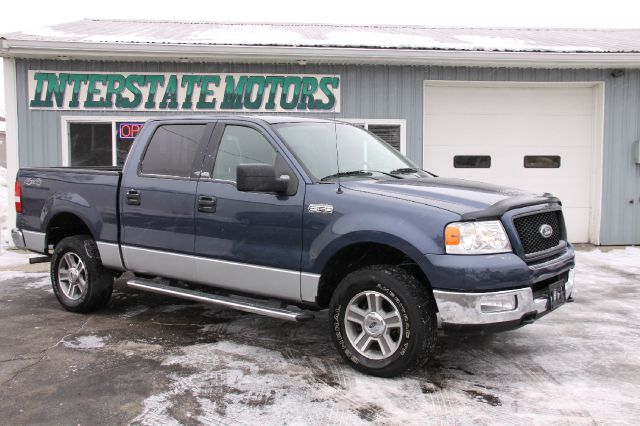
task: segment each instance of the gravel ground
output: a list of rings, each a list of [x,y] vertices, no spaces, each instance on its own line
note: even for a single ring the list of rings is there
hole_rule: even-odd
[[[90,316],[64,312],[53,296],[45,266],[27,268],[0,261],[0,423],[5,424],[333,424],[469,424],[637,424],[640,408],[640,248],[600,250],[587,246],[578,250],[575,301],[533,324],[512,332],[478,337],[442,337],[436,358],[425,368],[392,380],[364,376],[344,364],[332,347],[326,324],[326,312],[320,312],[314,321],[300,325],[128,290],[121,281],[108,308]]]

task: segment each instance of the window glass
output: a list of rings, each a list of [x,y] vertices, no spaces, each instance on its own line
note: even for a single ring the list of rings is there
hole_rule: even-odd
[[[206,124],[181,124],[179,125],[164,125],[157,128],[152,137],[147,147],[141,166],[141,173],[148,174],[182,177],[190,177],[193,165]]]
[[[453,160],[454,164],[454,168],[491,168],[491,157],[484,155],[456,155]]]
[[[112,148],[111,123],[69,123],[69,144],[70,166],[111,166],[113,161],[112,158]]]
[[[560,156],[552,155],[532,155],[524,157],[524,168],[559,168],[561,164],[561,160]]]
[[[368,126],[368,130],[375,135],[387,143],[394,148],[399,151],[400,149],[400,125],[377,125],[370,124]]]
[[[236,182],[236,169],[239,164],[253,164],[257,163],[274,165],[276,158],[276,152],[269,142],[256,130],[248,127],[228,125],[225,128],[216,158],[212,178]]]
[[[409,160],[400,153],[362,129],[347,124],[320,122],[293,122],[273,125],[290,149],[303,164],[312,176],[318,180],[334,178],[339,169],[342,176],[349,178],[345,174],[352,174],[351,178],[358,178],[369,177],[378,179],[386,176],[391,179],[395,179],[394,175],[409,174],[420,177],[425,177],[429,175],[420,170]]]

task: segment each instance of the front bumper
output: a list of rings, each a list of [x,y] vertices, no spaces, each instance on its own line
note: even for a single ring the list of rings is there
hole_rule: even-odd
[[[519,289],[493,292],[469,293],[434,290],[434,296],[439,312],[439,322],[445,332],[467,332],[500,331],[513,329],[532,322],[551,311],[548,297],[540,294],[536,296],[531,286]],[[566,298],[570,297],[573,289],[574,281],[574,270],[570,269],[569,273],[557,278],[564,281]]]

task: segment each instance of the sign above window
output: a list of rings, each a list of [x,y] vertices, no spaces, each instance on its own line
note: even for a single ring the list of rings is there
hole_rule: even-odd
[[[210,111],[281,112],[340,112],[340,75],[283,74],[195,74],[173,73],[100,73],[29,70],[29,105],[31,109],[70,110],[173,111]]]

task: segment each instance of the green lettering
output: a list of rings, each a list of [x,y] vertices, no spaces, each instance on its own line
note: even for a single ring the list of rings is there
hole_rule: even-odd
[[[107,87],[105,99],[105,107],[109,108],[113,108],[113,102],[114,94],[116,97],[116,106],[118,105],[118,101],[121,96],[121,92],[125,89],[125,79],[122,75],[118,74],[112,74],[107,77]]]
[[[265,85],[265,77],[259,76],[250,76],[247,80],[247,84],[245,92],[244,101],[244,107],[247,109],[256,110],[260,109],[263,101]],[[255,92],[255,99],[252,99],[252,95],[254,94],[254,86],[256,87]]]
[[[219,87],[220,83],[220,78],[217,74],[212,76],[202,76],[200,85],[201,87],[199,99],[196,105],[196,109],[215,109],[216,102],[215,98],[208,102],[206,100],[207,96],[213,95],[214,91],[211,89],[209,89],[209,84],[213,82],[216,87]]]
[[[72,96],[68,106],[71,108],[79,108],[80,104],[79,101],[79,97],[82,84],[87,82],[88,78],[87,74],[69,74],[69,79],[68,84],[72,85]]]
[[[164,84],[165,79],[163,75],[147,75],[145,78],[145,86],[149,84],[149,90],[147,100],[144,105],[144,109],[155,109],[156,105],[155,97],[157,92],[158,86]]]
[[[164,95],[161,102],[159,106],[160,109],[166,109],[167,107],[170,109],[178,109],[177,92],[177,75],[170,75],[169,79],[166,86]]]
[[[297,110],[302,110],[313,109],[314,105],[314,93],[317,91],[318,85],[317,79],[314,77],[302,77],[302,87],[300,100],[297,106]]]
[[[333,91],[328,86],[332,86],[334,90],[339,88],[339,77],[324,77],[319,81],[320,90],[326,95],[327,99],[327,103],[323,103],[322,100],[315,100],[313,104],[313,109],[326,110],[330,110],[334,108],[336,100]]]
[[[101,94],[101,89],[96,88],[96,83],[101,82],[104,86],[107,82],[107,75],[103,74],[89,74],[88,76],[87,93],[85,101],[83,105],[84,108],[103,108],[106,106],[105,97],[100,97],[95,101],[94,96]]]
[[[34,98],[30,103],[30,107],[53,107],[53,98],[55,98],[56,107],[64,107],[65,91],[69,74],[67,73],[60,73],[59,77],[54,73],[35,73],[34,77],[36,80],[36,88]],[[42,93],[45,79],[47,83],[46,92],[43,100],[42,97]]]
[[[116,97],[116,107],[124,109],[134,109],[138,108],[142,100],[142,93],[139,87],[144,85],[145,78],[144,75],[133,74],[127,76],[125,84],[125,89],[133,95],[133,100],[120,94]]]
[[[247,76],[241,76],[238,81],[237,85],[235,85],[234,76],[226,76],[225,81],[225,91],[223,101],[220,106],[221,109],[242,109],[242,101],[245,90],[247,80]]]
[[[267,101],[264,108],[268,110],[272,110],[276,108],[275,99],[279,86],[280,88],[284,82],[284,77],[272,76],[268,76],[266,79],[266,84],[270,86],[269,91],[268,97]]]
[[[45,73],[37,72],[34,74],[34,78],[36,81],[36,86],[34,96],[30,103],[30,107],[36,107],[34,108],[43,107],[52,107],[52,99],[42,99],[42,93],[43,89],[44,81],[48,79],[51,73]]]
[[[185,99],[182,105],[182,109],[192,109],[193,105],[192,99],[194,87],[197,83],[198,85],[202,77],[195,75],[184,75],[182,79],[181,86],[183,89],[186,85],[186,90]]]
[[[280,106],[285,110],[291,110],[295,109],[298,103],[300,95],[300,91],[302,80],[300,77],[294,76],[290,76],[284,78],[283,88],[282,93],[280,99]],[[288,99],[290,91],[292,94],[291,99]],[[292,91],[290,90],[292,85],[294,86]]]

